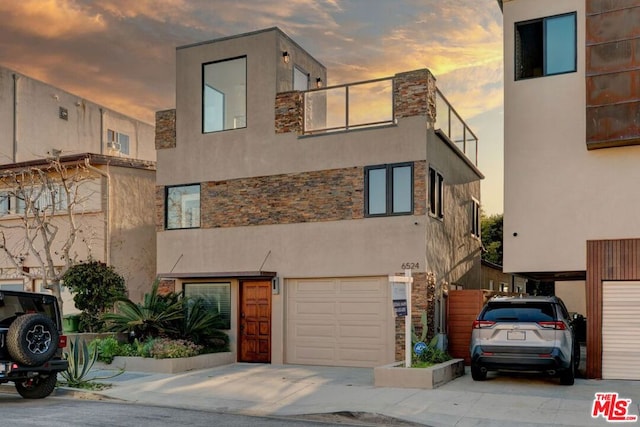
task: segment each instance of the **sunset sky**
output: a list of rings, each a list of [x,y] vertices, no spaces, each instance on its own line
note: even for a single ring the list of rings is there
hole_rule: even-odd
[[[0,8],[0,65],[56,86],[107,107],[153,124],[155,111],[175,107],[175,47],[275,26],[280,28],[328,68],[328,85],[339,84],[390,76],[398,72],[428,67],[436,77],[438,86],[479,138],[479,167],[486,177],[482,185],[482,205],[486,214],[502,213],[502,188],[503,114],[502,15],[495,0],[212,0],[1,0]]]

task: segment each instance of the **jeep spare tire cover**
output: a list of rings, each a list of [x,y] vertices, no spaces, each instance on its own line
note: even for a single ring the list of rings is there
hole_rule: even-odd
[[[10,356],[18,363],[29,366],[35,366],[43,364],[53,357],[58,347],[59,335],[57,328],[52,319],[42,314],[34,313],[21,315],[10,325],[6,338],[6,345]]]

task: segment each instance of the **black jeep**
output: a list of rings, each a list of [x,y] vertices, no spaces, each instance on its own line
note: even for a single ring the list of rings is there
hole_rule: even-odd
[[[46,397],[52,393],[56,384],[58,372],[67,370],[68,362],[62,358],[62,350],[66,345],[66,336],[62,335],[61,315],[56,298],[50,295],[26,292],[8,291],[0,291],[0,384],[12,381],[20,395],[25,398],[35,399]]]

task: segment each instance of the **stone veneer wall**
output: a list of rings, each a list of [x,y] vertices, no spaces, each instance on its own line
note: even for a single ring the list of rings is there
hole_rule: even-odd
[[[435,78],[428,69],[418,70],[396,74],[394,78],[394,110],[396,119],[420,115],[426,116],[429,124],[435,123],[436,113],[436,82]]]
[[[170,110],[165,110],[156,112],[155,141],[155,149],[176,148],[176,112],[175,108]]]
[[[423,311],[427,311],[427,328],[428,326],[427,342],[434,336],[436,332],[434,328],[435,322],[435,281],[432,275],[425,273],[413,273],[412,296],[412,307],[411,320],[417,334],[420,335],[422,331],[421,317]],[[401,361],[405,359],[405,317],[395,317],[395,351],[396,361]],[[396,273],[402,277],[403,273]]]
[[[303,130],[303,94],[298,91],[291,91],[277,94],[275,102],[275,130],[276,134],[292,132],[302,134]]]
[[[351,168],[337,169],[209,182],[201,183],[201,228],[236,227],[254,225],[287,224],[293,223],[360,219],[364,217],[364,170],[361,166]],[[414,214],[423,216],[426,211],[426,161],[414,162]],[[159,185],[156,189],[156,229],[161,232],[164,228],[164,209],[165,187]]]

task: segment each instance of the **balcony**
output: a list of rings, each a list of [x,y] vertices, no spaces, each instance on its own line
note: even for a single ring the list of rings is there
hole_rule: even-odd
[[[279,94],[276,100],[276,131],[280,133],[296,131],[304,135],[316,135],[350,131],[360,129],[395,125],[400,118],[423,115],[427,117],[428,127],[432,127],[438,135],[446,139],[466,156],[473,165],[477,166],[478,150],[478,138],[468,126],[435,85],[435,79],[427,69],[398,74],[393,77],[383,78],[311,90],[303,92],[291,92]]]

